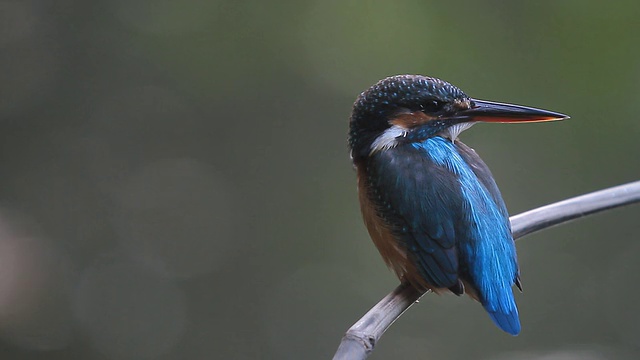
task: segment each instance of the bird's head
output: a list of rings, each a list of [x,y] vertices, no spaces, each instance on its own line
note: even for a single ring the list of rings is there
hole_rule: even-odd
[[[454,141],[459,133],[479,121],[508,123],[517,122],[538,122],[565,119],[569,117],[559,113],[521,106],[484,101],[471,98],[458,88],[440,79],[417,75],[399,75],[383,79],[359,95],[353,107],[350,123],[349,143],[354,161],[358,161],[378,151],[383,151],[394,147],[403,142],[421,141],[434,136],[444,136]]]

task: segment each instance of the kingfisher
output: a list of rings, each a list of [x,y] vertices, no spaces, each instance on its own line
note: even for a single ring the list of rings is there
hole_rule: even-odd
[[[458,139],[459,134],[478,122],[514,123],[523,122],[542,122],[567,119],[566,115],[540,109],[471,98],[458,88],[440,79],[418,75],[398,75],[383,79],[359,95],[354,104],[350,120],[349,146],[357,177],[359,200],[365,225],[382,258],[398,277],[420,291],[451,292],[459,296],[465,294],[481,303],[495,324],[504,331],[514,336],[519,334],[521,327],[512,289],[514,284],[522,291],[518,262],[507,209],[490,170],[476,152]]]

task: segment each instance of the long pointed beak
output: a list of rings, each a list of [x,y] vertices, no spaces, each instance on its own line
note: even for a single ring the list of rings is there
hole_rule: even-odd
[[[501,123],[534,122],[542,122],[569,119],[569,116],[560,113],[539,109],[517,105],[500,103],[473,99],[471,102],[472,106],[468,109],[463,110],[458,112],[455,117],[462,119],[468,119],[468,121],[496,122]]]

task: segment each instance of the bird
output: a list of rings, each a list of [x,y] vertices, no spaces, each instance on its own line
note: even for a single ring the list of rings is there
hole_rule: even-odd
[[[363,219],[369,234],[386,264],[402,280],[422,292],[466,294],[481,304],[495,324],[506,333],[516,336],[521,330],[518,310],[512,289],[514,284],[522,291],[515,245],[506,206],[490,170],[476,152],[458,139],[459,134],[478,122],[498,123],[545,122],[570,118],[564,114],[535,108],[471,98],[454,85],[437,78],[419,75],[396,75],[381,80],[360,94],[354,103],[349,123],[348,144],[357,179],[358,196]]]

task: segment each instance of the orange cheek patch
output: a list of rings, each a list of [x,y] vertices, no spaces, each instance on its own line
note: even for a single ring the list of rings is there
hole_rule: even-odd
[[[406,128],[411,128],[424,124],[437,118],[432,117],[422,112],[412,112],[408,113],[403,113],[390,120],[390,124]]]

